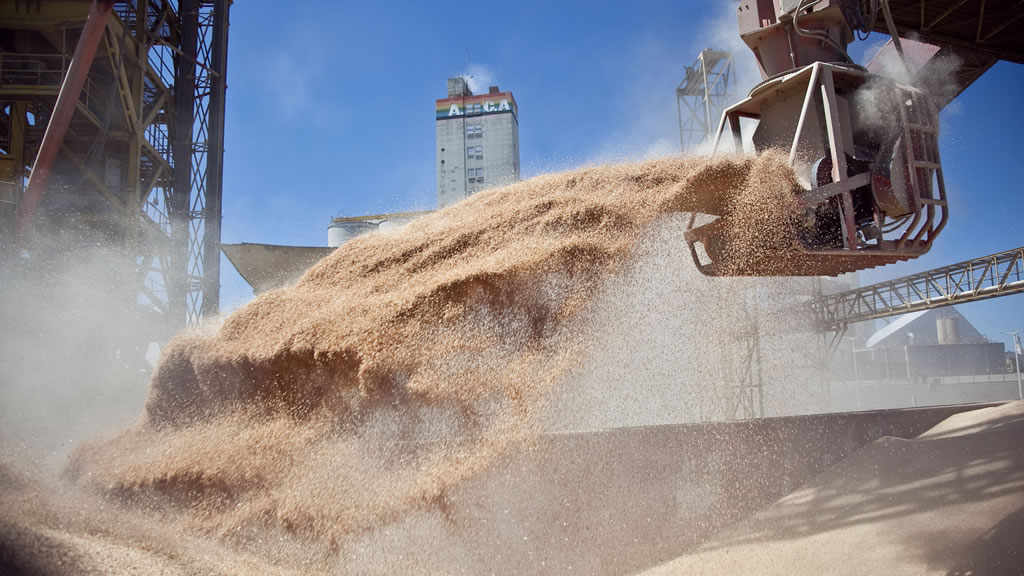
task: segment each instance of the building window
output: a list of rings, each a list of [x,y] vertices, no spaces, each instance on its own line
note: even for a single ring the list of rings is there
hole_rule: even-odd
[[[484,183],[484,168],[470,168],[466,171],[469,183]]]
[[[469,139],[478,138],[482,137],[482,124],[471,124],[466,126],[466,137]]]
[[[471,146],[467,148],[467,159],[472,159],[483,160],[483,146]]]
[[[479,102],[474,104],[466,104],[465,115],[479,114],[483,113],[482,112],[482,106]]]

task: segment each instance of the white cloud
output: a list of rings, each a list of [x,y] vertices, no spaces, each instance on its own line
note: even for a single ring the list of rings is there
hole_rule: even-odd
[[[732,53],[735,78],[733,86],[737,101],[745,97],[749,91],[762,80],[754,54],[740,37],[735,4],[730,2],[717,3],[717,13],[709,19],[709,23],[690,45],[693,60],[699,55],[700,51],[707,48],[726,51]]]
[[[719,4],[705,22],[697,36],[683,39],[673,36],[644,35],[622,48],[623,60],[610,63],[617,74],[621,75],[624,89],[617,97],[622,111],[611,124],[609,133],[585,159],[585,163],[631,160],[681,153],[681,146],[675,88],[684,77],[686,67],[694,64],[703,49],[710,49],[730,52],[733,57],[733,76],[730,83],[731,103],[741,100],[762,78],[753,54],[739,36],[735,4],[727,2]],[[688,152],[694,154],[704,153],[709,145]],[[745,137],[749,138],[751,132],[744,126]],[[712,123],[717,126],[717,116]]]
[[[265,76],[267,87],[275,105],[289,119],[300,110],[307,106],[311,98],[311,91],[312,71],[310,66],[290,52],[286,51],[281,51],[271,55],[266,64],[267,72]]]
[[[494,85],[494,77],[492,72],[488,67],[478,64],[471,64],[463,74],[467,81],[471,90],[475,94],[486,93],[489,86]]]
[[[644,150],[642,154],[642,159],[651,159],[679,153],[679,146],[678,142],[666,137],[661,137],[650,143]]]
[[[278,119],[290,122],[298,121],[310,128],[329,128],[337,130],[343,119],[343,114],[333,99],[321,97],[326,89],[327,76],[323,72],[331,68],[326,56],[329,51],[323,40],[307,40],[301,37],[288,37],[276,45],[267,47],[261,58],[256,59],[258,68],[254,73],[264,88],[265,103],[272,109],[271,114]]]

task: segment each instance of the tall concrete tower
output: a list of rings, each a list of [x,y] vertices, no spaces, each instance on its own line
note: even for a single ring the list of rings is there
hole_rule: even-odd
[[[442,208],[455,203],[482,189],[505,185],[517,181],[520,175],[519,144],[517,106],[511,92],[501,92],[497,86],[491,86],[487,94],[473,95],[464,77],[448,78],[448,97],[436,100],[436,156],[438,207]]]

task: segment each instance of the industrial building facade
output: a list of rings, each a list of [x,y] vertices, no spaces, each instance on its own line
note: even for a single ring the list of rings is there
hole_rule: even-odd
[[[487,94],[473,95],[464,77],[448,78],[448,97],[436,100],[436,159],[438,207],[442,208],[455,203],[481,190],[516,182],[520,176],[518,113],[516,103],[511,92],[502,92],[495,86],[490,87]]]

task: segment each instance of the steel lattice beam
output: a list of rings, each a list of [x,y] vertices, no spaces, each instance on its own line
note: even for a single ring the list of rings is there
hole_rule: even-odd
[[[962,0],[888,0],[895,27],[901,36],[912,35],[923,41],[940,45],[952,45],[990,57],[1024,64],[1024,11],[1019,0],[990,0],[966,2]],[[879,17],[872,23],[865,23],[867,27],[884,34],[889,33],[883,18]],[[856,0],[847,0],[854,10],[859,9],[860,3]]]
[[[125,309],[149,330],[142,338],[163,343],[175,329],[199,323],[201,316],[218,313],[222,161],[229,0],[113,0],[113,16],[108,21],[61,146],[54,190],[82,205],[73,222],[62,212],[60,230],[98,235],[121,246],[123,259],[116,273],[124,292]],[[0,126],[13,126],[2,145],[18,149],[0,167],[0,257],[5,263],[13,248],[5,239],[13,234],[13,216],[23,194],[22,175],[39,146],[41,130],[25,123],[28,116],[46,125],[68,66],[75,33],[83,26],[88,3],[0,3],[0,36],[9,48],[14,34],[29,35],[35,43],[29,51],[0,53]]]
[[[843,331],[847,325],[857,322],[1024,292],[1024,247],[1011,250],[892,280],[834,294],[817,297],[810,302],[818,328],[823,331]]]
[[[176,157],[189,159],[177,165],[176,182],[187,182],[187,193],[177,199],[175,225],[178,249],[176,301],[182,303],[186,322],[190,325],[198,324],[202,316],[219,312],[219,263],[220,253],[224,119],[229,0],[181,0],[178,14],[181,25],[181,50],[179,54],[177,72],[179,95],[191,95],[187,100],[179,98],[177,112],[179,118]]]
[[[732,83],[735,79],[732,55],[728,52],[705,50],[700,53],[693,66],[686,67],[684,78],[676,89],[678,121],[683,152],[689,151],[712,135],[722,112],[731,102],[734,96]]]
[[[77,249],[62,236],[93,239],[82,246],[102,245],[107,250],[120,249],[120,261],[108,271],[123,299],[123,310],[138,340],[113,344],[121,357],[139,362],[148,342],[165,342],[171,331],[185,321],[184,307],[173,310],[171,272],[173,239],[170,226],[171,202],[176,193],[172,147],[175,113],[174,60],[179,41],[175,3],[170,0],[113,0],[112,15],[98,32],[98,46],[74,105],[67,132],[61,140],[53,180],[47,194],[61,199],[40,204],[45,217],[38,221],[44,241],[28,247],[32,267],[59,261]],[[29,162],[40,145],[40,126],[49,126],[59,85],[63,82],[88,4],[75,2],[18,3],[0,3],[0,36],[7,50],[20,45],[14,38],[25,36],[25,51],[4,51],[0,58],[0,123],[14,128],[5,146],[18,148],[0,172],[0,199],[17,206],[21,198],[22,174],[37,167]],[[8,234],[6,212],[0,209],[0,234]],[[0,260],[5,260],[11,247],[0,241]],[[72,212],[58,209],[70,201],[77,207]],[[26,123],[29,115],[35,118],[34,126]]]

